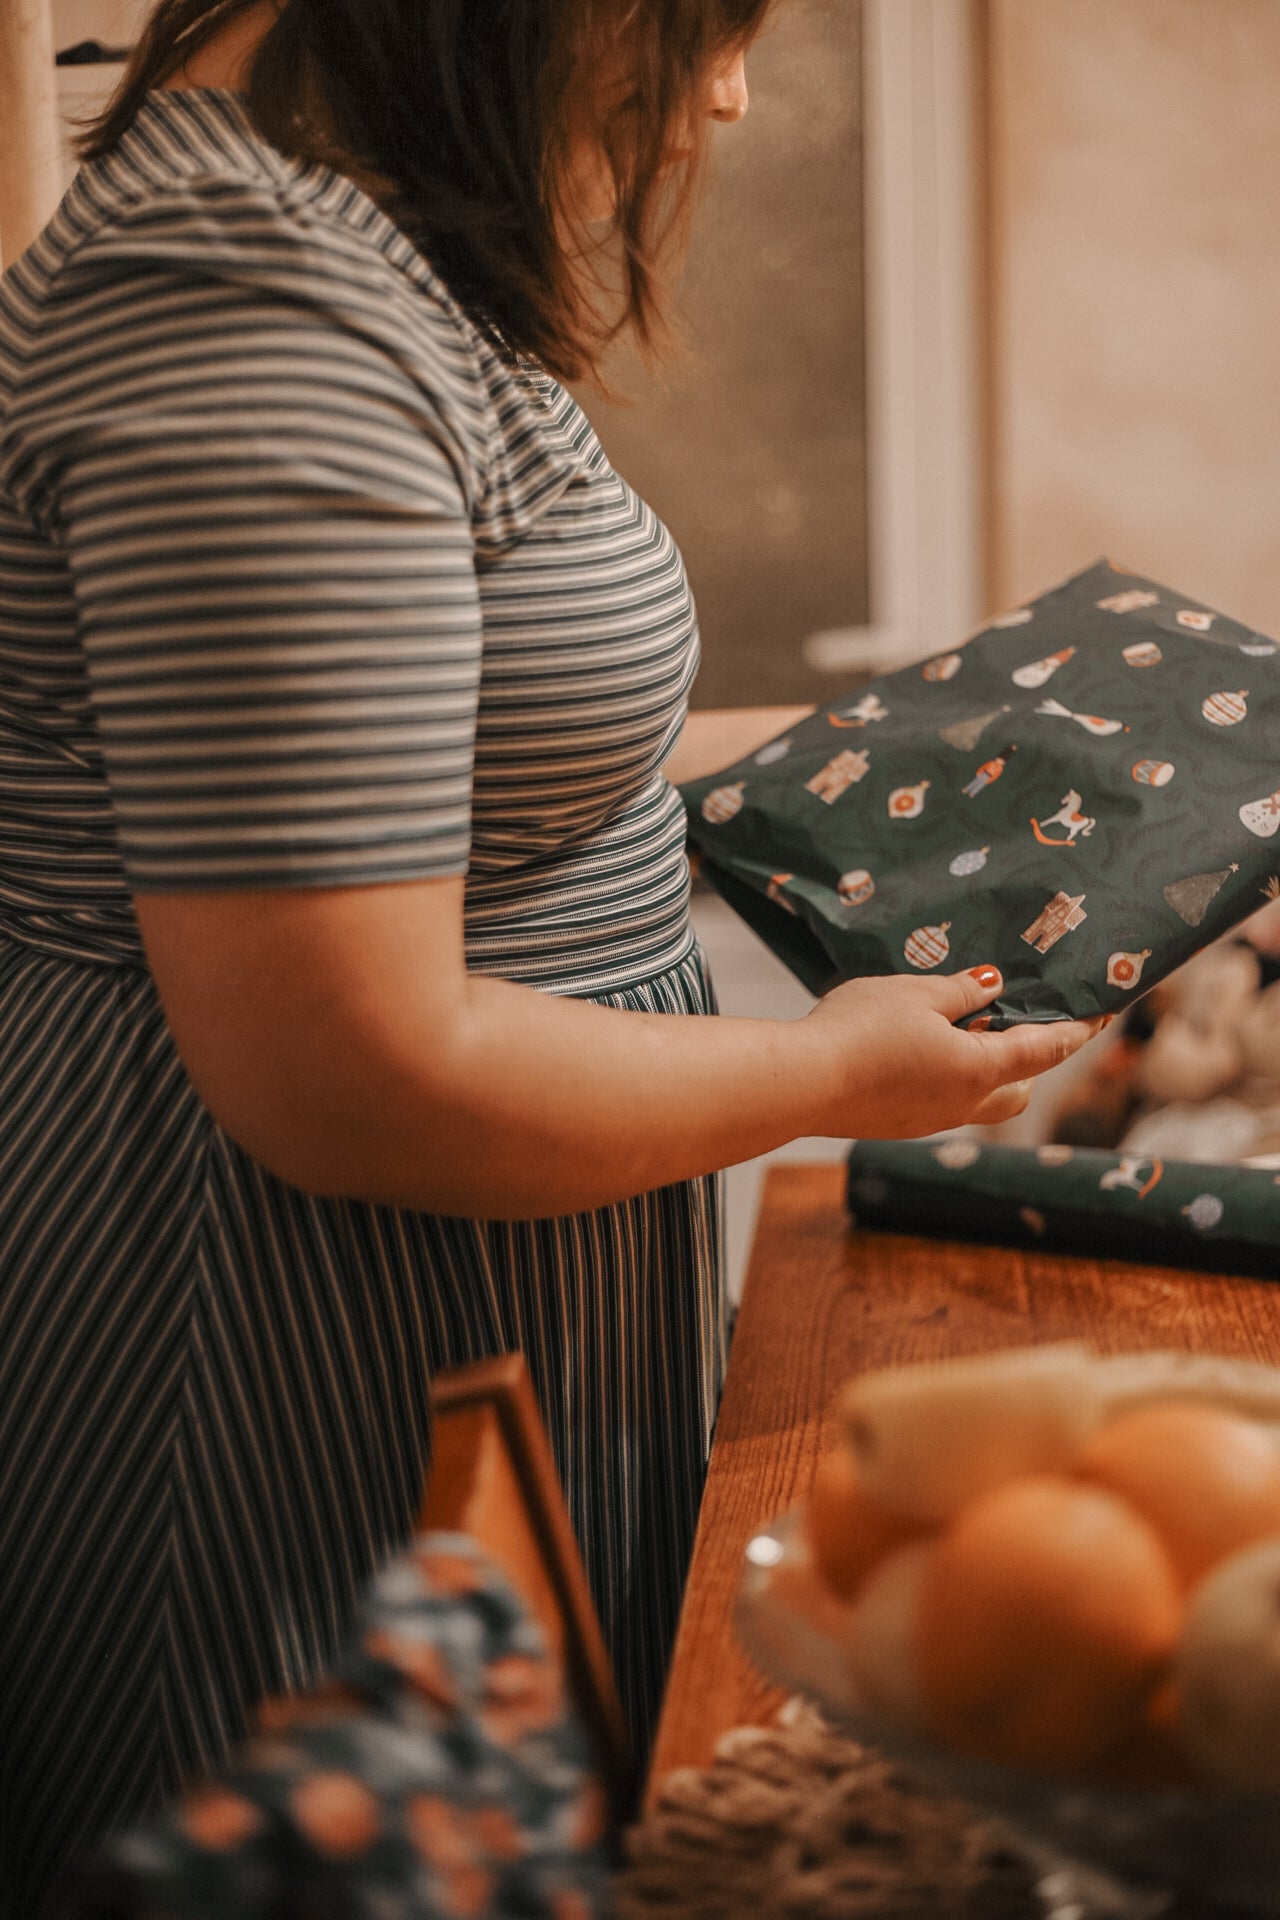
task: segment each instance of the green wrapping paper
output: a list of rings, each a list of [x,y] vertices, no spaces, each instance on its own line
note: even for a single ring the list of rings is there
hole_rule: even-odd
[[[1103,561],[943,654],[872,682],[851,698],[819,710],[745,760],[681,789],[705,876],[812,992],[856,976],[999,964],[1005,989],[979,1023],[996,1027],[1116,1011],[1280,892],[1280,669],[1275,642],[1171,590]]]
[[[854,1222],[870,1228],[954,1239],[979,1240],[1280,1280],[1280,1174],[1255,1168],[1172,1161],[1056,1145],[1028,1148],[990,1146],[966,1137],[930,1141],[854,1143],[848,1161],[847,1200]]]

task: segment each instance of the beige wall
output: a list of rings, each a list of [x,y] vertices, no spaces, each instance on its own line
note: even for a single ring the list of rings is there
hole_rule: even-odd
[[[1103,553],[1280,635],[1280,0],[991,0],[989,20],[992,317],[991,600],[1002,605],[1027,596]]]
[[[867,527],[862,255],[861,9],[856,0],[786,0],[746,62],[752,104],[744,124],[715,129],[711,190],[699,215],[680,301],[694,353],[649,380],[621,361],[616,376],[636,404],[616,407],[581,396],[615,465],[665,520],[681,547],[699,607],[704,663],[693,698],[704,707],[827,698],[832,683],[805,665],[800,646],[812,631],[860,624],[867,615]]]

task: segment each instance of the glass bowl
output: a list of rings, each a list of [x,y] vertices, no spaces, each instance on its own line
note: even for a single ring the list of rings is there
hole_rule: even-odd
[[[746,1547],[737,1598],[736,1625],[746,1652],[768,1678],[813,1701],[833,1723],[907,1767],[924,1786],[961,1799],[1010,1828],[1042,1872],[1040,1890],[1056,1920],[1081,1920],[1087,1914],[1137,1920],[1159,1913],[1179,1894],[1248,1912],[1280,1917],[1280,1796],[1181,1791],[1131,1791],[1094,1786],[969,1758],[905,1732],[868,1712],[858,1696],[838,1634],[841,1610],[826,1594],[812,1569],[799,1510],[793,1510],[758,1531]]]

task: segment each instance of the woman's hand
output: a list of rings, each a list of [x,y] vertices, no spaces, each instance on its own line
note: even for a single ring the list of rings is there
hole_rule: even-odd
[[[903,976],[863,979],[837,986],[809,1013],[805,1024],[821,1031],[835,1079],[830,1126],[819,1131],[873,1138],[909,1138],[973,1122],[994,1123],[1014,1116],[1027,1106],[1032,1079],[1070,1057],[1106,1023],[1102,1019],[1019,1026],[1000,1033],[960,1030],[952,1023],[992,1002],[1002,989],[1002,977],[990,966],[952,975],[916,978]]]

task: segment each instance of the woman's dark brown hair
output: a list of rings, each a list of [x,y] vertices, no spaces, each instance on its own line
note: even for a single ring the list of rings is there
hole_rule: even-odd
[[[644,348],[656,338],[668,269],[684,235],[706,132],[699,101],[717,61],[757,33],[771,0],[276,0],[276,18],[254,51],[245,89],[248,114],[262,136],[284,152],[334,165],[363,184],[427,257],[483,333],[510,359],[531,359],[564,379],[590,374],[615,334],[629,327]],[[212,36],[249,8],[253,0],[160,0],[111,103],[80,144],[86,160],[108,154],[127,131],[147,90],[173,75]],[[615,212],[603,231],[575,208],[575,182],[585,145],[600,156]]]

